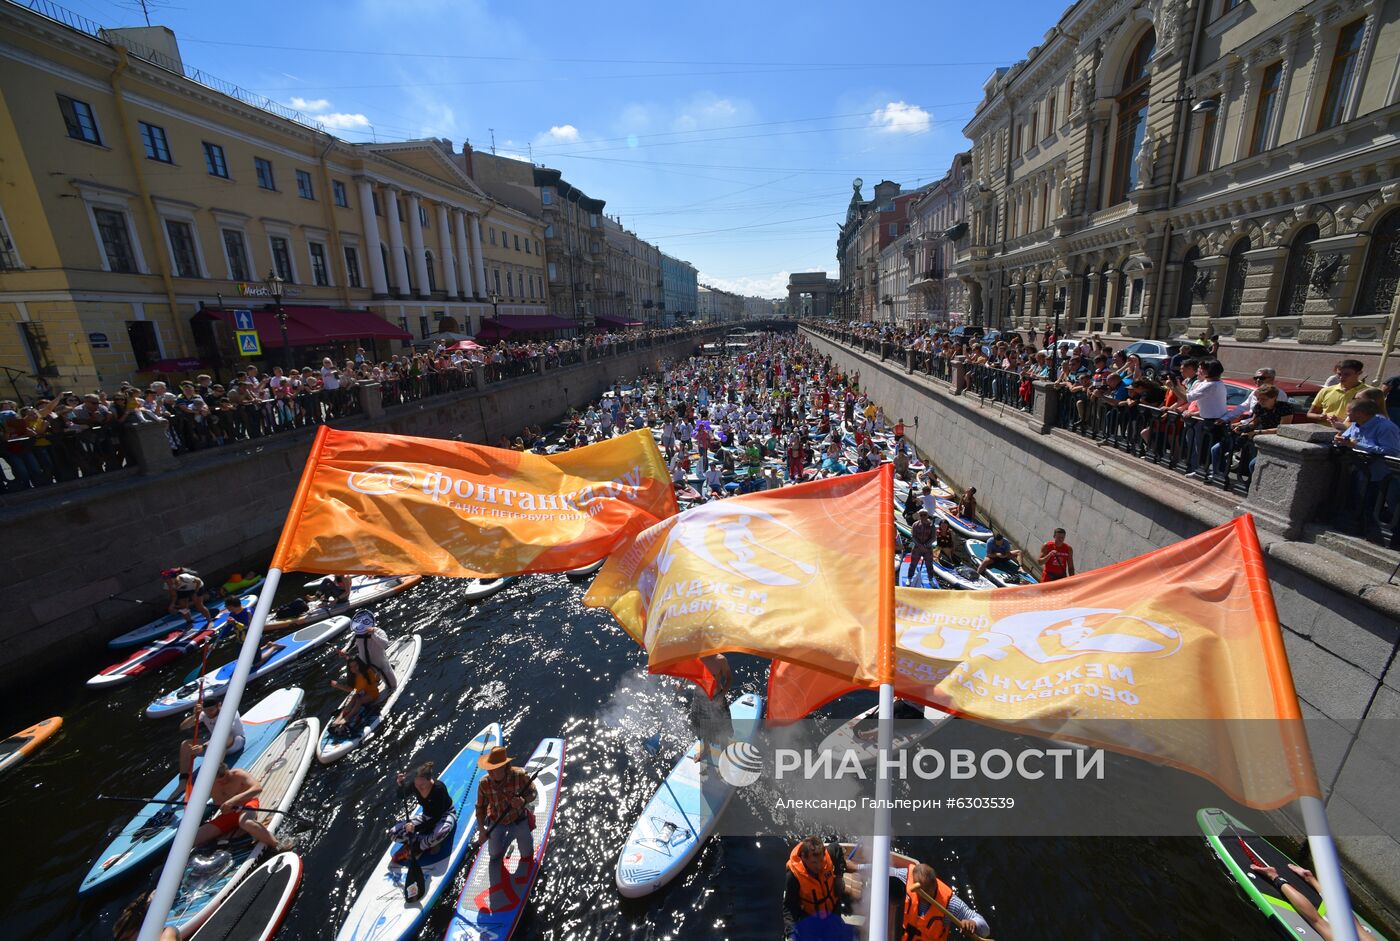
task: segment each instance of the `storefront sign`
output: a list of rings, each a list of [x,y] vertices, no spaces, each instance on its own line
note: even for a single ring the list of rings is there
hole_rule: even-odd
[[[271,295],[267,285],[259,283],[237,283],[237,289],[240,296],[251,297],[270,297]],[[288,298],[301,296],[303,291],[292,285],[283,284],[283,296]]]

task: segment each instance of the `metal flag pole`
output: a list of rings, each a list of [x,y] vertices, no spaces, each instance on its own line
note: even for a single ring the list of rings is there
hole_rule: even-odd
[[[261,635],[280,581],[281,569],[274,567],[269,569],[221,709],[216,721],[187,805],[140,930],[138,941],[158,941],[184,874],[188,859],[193,848],[195,835],[202,824],[203,809],[210,797],[217,770],[225,755],[234,719],[260,644]]]
[[[888,937],[889,893],[889,861],[891,849],[891,814],[890,805],[892,785],[887,766],[887,760],[892,744],[892,732],[894,689],[892,683],[882,683],[879,690],[878,729],[878,760],[875,792],[876,806],[871,852],[870,874],[868,883],[870,904],[867,937],[868,941],[883,941]]]
[[[1323,802],[1318,796],[1302,796],[1299,801],[1317,876],[1321,885],[1321,894],[1327,908],[1327,919],[1334,941],[1359,941],[1351,903]]]

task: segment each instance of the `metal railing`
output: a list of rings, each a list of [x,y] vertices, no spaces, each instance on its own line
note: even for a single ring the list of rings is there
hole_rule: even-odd
[[[115,471],[130,465],[129,452],[120,425],[107,425],[91,428],[72,427],[47,432],[40,438],[10,440],[0,451],[0,493],[14,493],[90,478]]]
[[[1346,448],[1336,448],[1339,470],[1337,484],[1333,496],[1324,509],[1323,522],[1341,531],[1393,549],[1400,549],[1400,458],[1359,452]]]
[[[967,368],[968,390],[983,399],[989,399],[1022,410],[1032,410],[1034,403],[1034,387],[1030,378],[1015,371],[982,364],[970,364]]]

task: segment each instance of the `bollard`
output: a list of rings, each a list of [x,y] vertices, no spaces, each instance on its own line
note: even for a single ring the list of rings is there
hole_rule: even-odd
[[[122,425],[122,438],[133,463],[139,467],[142,475],[153,475],[177,468],[180,464],[172,451],[168,435],[168,423],[164,418],[152,421]]]
[[[385,413],[382,389],[380,383],[370,382],[357,382],[355,388],[361,412],[370,420],[375,420],[383,417]]]

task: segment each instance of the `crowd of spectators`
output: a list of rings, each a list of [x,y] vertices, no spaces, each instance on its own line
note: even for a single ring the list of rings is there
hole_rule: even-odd
[[[23,491],[115,470],[129,463],[123,427],[162,420],[172,453],[181,454],[319,424],[361,411],[359,385],[377,383],[386,406],[474,387],[477,365],[488,383],[529,374],[541,368],[556,369],[583,361],[585,346],[590,357],[609,355],[628,342],[661,342],[686,332],[686,328],[667,328],[548,340],[504,341],[488,346],[437,341],[422,348],[410,348],[377,362],[362,347],[340,362],[324,356],[320,364],[294,368],[245,366],[222,383],[206,372],[184,381],[121,382],[114,390],[97,389],[86,393],[55,389],[40,376],[31,401],[0,400],[0,419],[6,436],[0,456],[0,493]]]

